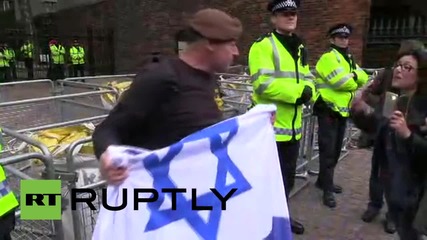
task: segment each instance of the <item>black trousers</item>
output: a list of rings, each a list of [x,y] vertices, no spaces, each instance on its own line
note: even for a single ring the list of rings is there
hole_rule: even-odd
[[[17,79],[16,63],[15,62],[11,62],[9,63],[10,67],[10,72],[11,80],[13,81],[17,80]]]
[[[6,82],[10,80],[11,79],[10,75],[10,71],[9,67],[0,67],[0,82]]]
[[[295,184],[295,179],[297,163],[299,153],[300,141],[291,141],[287,142],[277,142],[278,153],[279,157],[282,175],[283,181],[285,187],[285,191],[287,199],[289,199],[289,195]]]
[[[420,235],[413,225],[416,215],[418,208],[417,204],[403,208],[400,206],[391,202],[390,200],[391,188],[396,187],[392,185],[387,180],[384,184],[384,188],[385,198],[387,203],[388,209],[388,215],[392,221],[396,224],[396,230],[398,235],[401,240],[416,240],[420,239]]]
[[[0,240],[11,240],[11,233],[15,227],[15,211],[11,211],[0,218]]]
[[[64,70],[65,72],[64,65],[62,64],[52,64],[49,70],[51,71],[48,74],[48,78],[49,78],[54,81],[60,79],[64,79],[65,77],[65,75]]]
[[[28,76],[28,80],[30,80],[34,79],[34,72],[33,59],[31,58],[27,58],[23,61],[25,61],[25,66],[27,70]]]
[[[325,112],[318,115],[318,134],[319,156],[319,170],[318,181],[319,183],[325,191],[333,191],[334,177],[334,171],[341,153],[342,146],[345,134],[347,118],[342,117],[335,113],[329,112]]]
[[[374,208],[380,210],[384,203],[383,199],[384,193],[384,189],[383,182],[381,179],[381,162],[384,162],[386,158],[384,146],[380,140],[374,142],[374,147],[371,162],[371,169],[369,183],[369,198],[370,200],[368,204],[368,208]]]
[[[84,64],[74,64],[76,65],[72,65],[73,77],[83,77],[85,76],[84,71]]]

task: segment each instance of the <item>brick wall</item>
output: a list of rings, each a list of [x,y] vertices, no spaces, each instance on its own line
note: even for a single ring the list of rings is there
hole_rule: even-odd
[[[156,0],[135,1],[131,0],[115,0],[116,18],[115,24],[116,44],[115,48],[116,68],[119,72],[133,72],[144,63],[151,52],[160,52],[166,55],[174,54],[175,48],[175,42],[174,35],[183,25],[188,16],[199,9],[208,6],[222,9],[240,18],[244,26],[245,31],[239,43],[242,55],[237,62],[245,64],[248,51],[251,43],[260,35],[271,30],[269,18],[270,14],[265,10],[268,0],[242,0],[238,1],[232,0],[182,0],[178,1]],[[303,0],[297,32],[305,39],[310,52],[310,61],[313,65],[321,53],[327,49],[328,43],[325,33],[332,24],[346,21],[352,23],[356,29],[351,42],[351,46],[358,62],[361,63],[365,37],[367,33],[367,26],[370,9],[370,0]]]

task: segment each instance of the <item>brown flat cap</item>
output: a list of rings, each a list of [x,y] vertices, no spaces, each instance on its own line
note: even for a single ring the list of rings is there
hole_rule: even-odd
[[[194,14],[189,23],[190,27],[204,37],[211,40],[228,41],[237,40],[240,36],[242,32],[242,26],[241,21],[237,19],[220,10],[208,8],[201,10]]]

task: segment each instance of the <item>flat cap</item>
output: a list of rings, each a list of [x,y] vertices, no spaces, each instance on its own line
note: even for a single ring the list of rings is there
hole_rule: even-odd
[[[226,41],[230,41],[237,40],[243,32],[241,21],[236,18],[229,15],[221,10],[208,8],[199,11],[195,13],[189,22],[189,26],[194,30],[204,37],[211,40]]]
[[[330,37],[337,36],[341,36],[346,37],[350,36],[353,30],[352,26],[348,24],[344,23],[339,23],[341,24],[337,24],[331,27],[328,32],[328,36],[332,36]]]

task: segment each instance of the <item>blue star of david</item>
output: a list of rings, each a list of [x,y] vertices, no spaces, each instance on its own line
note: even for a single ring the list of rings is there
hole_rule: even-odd
[[[196,133],[171,146],[165,157],[161,159],[155,154],[148,156],[143,162],[144,166],[151,174],[153,178],[153,185],[155,189],[170,188],[176,188],[176,186],[169,176],[169,169],[171,160],[181,152],[185,143],[201,139],[209,138],[211,151],[218,159],[217,171],[215,187],[219,193],[224,196],[233,188],[238,188],[231,198],[236,197],[252,188],[241,172],[229,157],[226,146],[230,141],[238,132],[238,124],[237,119],[230,119]],[[213,206],[213,210],[210,213],[209,218],[206,224],[202,217],[195,211],[191,209],[191,199],[187,200],[183,194],[177,194],[177,206],[180,206],[175,210],[169,209],[160,211],[160,207],[164,201],[166,193],[159,192],[158,201],[146,204],[151,212],[150,218],[145,228],[145,232],[156,230],[178,220],[185,219],[196,233],[205,240],[216,240],[222,211],[221,208],[221,203],[212,192],[207,193],[198,197],[197,202],[199,206]],[[227,186],[226,181],[227,172],[234,177],[235,183]],[[229,132],[228,137],[223,141],[219,134]]]

